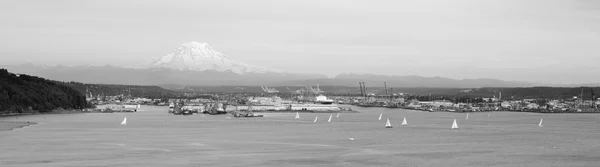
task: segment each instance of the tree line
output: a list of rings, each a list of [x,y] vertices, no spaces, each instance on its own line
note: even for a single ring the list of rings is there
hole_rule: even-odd
[[[19,113],[36,111],[41,112],[46,112],[61,108],[64,109],[84,109],[92,106],[86,101],[86,97],[78,91],[66,85],[56,81],[49,80],[42,78],[23,74],[19,75],[8,72],[6,69],[0,69],[0,113],[17,112]]]

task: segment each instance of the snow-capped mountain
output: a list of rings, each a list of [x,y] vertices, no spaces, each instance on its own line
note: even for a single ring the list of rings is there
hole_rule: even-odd
[[[219,71],[230,71],[239,74],[250,73],[254,73],[277,72],[277,71],[253,65],[251,65],[233,60],[224,54],[215,50],[206,43],[203,43],[192,41],[183,44],[173,52],[165,56],[156,59],[146,66],[148,68],[164,68],[181,70],[204,71],[210,70]]]

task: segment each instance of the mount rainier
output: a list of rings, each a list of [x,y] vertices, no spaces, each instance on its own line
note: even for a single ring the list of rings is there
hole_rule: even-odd
[[[254,73],[277,72],[280,71],[270,70],[264,67],[255,66],[233,60],[224,54],[215,50],[206,43],[202,43],[194,41],[181,44],[176,50],[169,54],[154,60],[147,65],[146,68],[156,69],[157,68],[162,68],[182,70],[203,71],[212,70],[221,72],[230,71],[237,74]]]

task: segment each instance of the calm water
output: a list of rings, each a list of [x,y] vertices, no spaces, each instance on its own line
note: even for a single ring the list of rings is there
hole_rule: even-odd
[[[395,109],[357,108],[361,113],[342,113],[338,119],[334,113],[331,124],[326,121],[331,114],[320,114],[300,113],[301,120],[294,120],[295,113],[269,113],[263,118],[226,119],[225,115],[203,117],[198,115],[188,116],[169,115],[165,107],[144,106],[136,113],[41,115],[19,117],[19,121],[33,121],[39,124],[11,131],[0,131],[0,166],[195,166],[600,166],[600,114],[558,114],[554,115],[527,113],[494,112],[488,119],[488,113],[471,113],[468,120],[465,114],[439,112],[433,113]],[[450,130],[453,119],[457,119],[460,130]],[[384,128],[386,118],[390,119],[394,129]],[[405,116],[409,125],[403,128],[399,125]],[[127,116],[127,126],[118,125]],[[544,117],[544,127],[536,126]],[[378,121],[379,113],[383,113],[383,119]],[[317,123],[312,123],[316,116],[320,117]],[[1,118],[15,120],[12,116]]]

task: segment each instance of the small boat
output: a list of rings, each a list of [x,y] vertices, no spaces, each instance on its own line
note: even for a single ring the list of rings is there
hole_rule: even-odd
[[[468,112],[465,119],[468,119],[469,118],[469,114]]]
[[[297,111],[295,118],[296,119],[300,119],[299,113]]]
[[[456,119],[454,119],[454,121],[452,125],[452,129],[459,129],[458,125],[457,124]]]
[[[312,121],[316,123],[318,119],[318,116],[317,115],[315,119],[316,120]]]
[[[392,126],[388,117],[385,127],[386,128],[392,128]]]
[[[401,125],[403,126],[407,125],[407,122],[405,116],[404,118]]]
[[[127,123],[126,124],[127,121],[126,116],[121,123],[121,125],[126,125]]]
[[[332,114],[331,114],[328,120],[328,122],[331,122],[332,116]]]
[[[543,127],[543,123],[542,125],[543,122],[543,118],[542,118],[539,123],[538,125],[539,127]]]
[[[338,112],[336,116],[336,118],[339,118],[340,113]]]
[[[382,113],[381,113],[378,119],[379,120],[383,119],[382,118]]]

